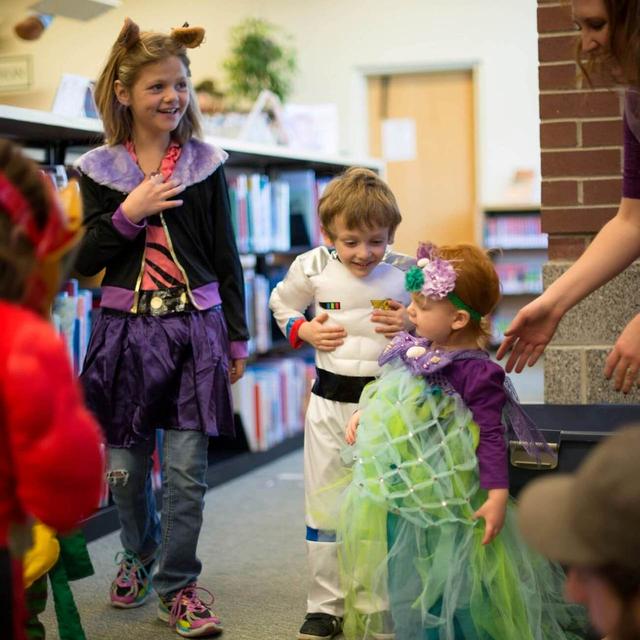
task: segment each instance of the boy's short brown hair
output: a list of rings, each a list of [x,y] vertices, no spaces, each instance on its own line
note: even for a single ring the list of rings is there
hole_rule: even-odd
[[[332,226],[337,216],[341,216],[346,229],[356,229],[382,227],[390,229],[388,234],[392,235],[401,221],[401,216],[396,199],[388,185],[374,172],[366,168],[352,167],[332,180],[327,186],[319,201],[318,212],[322,226],[327,234],[333,238]]]

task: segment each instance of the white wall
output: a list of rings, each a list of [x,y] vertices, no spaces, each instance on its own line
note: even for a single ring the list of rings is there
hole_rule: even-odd
[[[45,109],[50,106],[60,73],[69,72],[94,77],[105,58],[124,18],[128,14],[144,28],[165,30],[186,21],[207,27],[207,40],[201,48],[191,53],[195,81],[210,76],[222,79],[220,62],[228,50],[228,28],[250,15],[265,18],[291,32],[298,50],[299,70],[291,100],[295,102],[335,102],[339,107],[342,149],[356,154],[367,150],[363,71],[391,68],[434,68],[476,64],[478,84],[479,199],[483,202],[497,202],[516,168],[532,168],[539,173],[536,0],[309,0],[190,0],[184,4],[175,0],[124,0],[121,7],[93,21],[81,23],[59,17],[37,43],[20,42],[11,34],[11,27],[33,0],[0,0],[0,54],[33,53],[35,85],[29,94],[0,94],[0,102]]]

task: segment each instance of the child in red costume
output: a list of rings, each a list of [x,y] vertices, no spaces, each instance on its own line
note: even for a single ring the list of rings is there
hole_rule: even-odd
[[[13,144],[0,139],[0,628],[15,640],[24,638],[24,611],[21,557],[28,545],[33,517],[61,532],[67,531],[91,514],[98,504],[104,466],[99,428],[84,406],[63,342],[42,315],[46,314],[57,287],[60,260],[74,242],[73,220],[65,212],[52,188],[33,163],[25,158]]]

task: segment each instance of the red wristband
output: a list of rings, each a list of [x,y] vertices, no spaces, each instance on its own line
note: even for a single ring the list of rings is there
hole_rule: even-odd
[[[301,325],[307,321],[303,318],[300,318],[293,323],[290,329],[288,337],[290,343],[293,348],[297,349],[302,346],[303,342],[298,336],[298,332]]]

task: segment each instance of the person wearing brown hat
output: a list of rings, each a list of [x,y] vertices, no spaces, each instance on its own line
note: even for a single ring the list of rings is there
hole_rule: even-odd
[[[565,587],[566,597],[587,607],[593,625],[610,640],[640,640],[640,423],[618,430],[594,449],[573,475],[565,474],[535,480],[521,493],[518,518],[520,529],[526,541],[545,556],[568,567]]]

